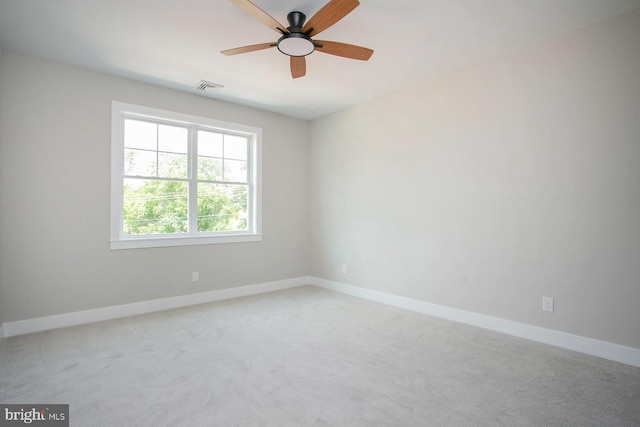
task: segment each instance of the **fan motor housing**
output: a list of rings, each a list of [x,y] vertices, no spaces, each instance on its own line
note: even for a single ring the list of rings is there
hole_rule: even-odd
[[[312,53],[315,49],[314,43],[310,37],[302,32],[306,17],[304,13],[297,11],[292,11],[287,15],[287,19],[290,25],[288,28],[289,33],[284,34],[277,42],[278,50],[286,55],[294,57],[303,57]]]
[[[306,20],[306,16],[304,13],[297,11],[292,11],[287,15],[287,19],[290,25],[289,31],[296,32],[301,32],[302,27],[303,27]]]

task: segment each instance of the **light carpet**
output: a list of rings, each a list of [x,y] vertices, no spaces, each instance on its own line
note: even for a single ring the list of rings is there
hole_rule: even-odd
[[[581,354],[384,305],[309,286],[186,308],[3,339],[0,348],[0,403],[69,403],[71,426],[598,426],[640,426],[640,369]]]

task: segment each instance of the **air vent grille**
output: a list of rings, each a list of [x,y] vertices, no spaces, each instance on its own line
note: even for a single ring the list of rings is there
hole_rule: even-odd
[[[201,92],[211,93],[219,91],[219,90],[225,86],[218,84],[202,80],[195,86],[196,91]]]

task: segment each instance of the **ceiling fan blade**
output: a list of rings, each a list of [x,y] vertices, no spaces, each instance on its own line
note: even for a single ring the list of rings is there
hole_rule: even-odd
[[[250,1],[248,0],[230,0],[232,3],[241,9],[246,13],[250,15],[268,27],[281,34],[285,34],[289,33],[286,27],[281,24],[267,13]]]
[[[314,40],[316,47],[316,51],[352,59],[363,60],[367,60],[370,58],[374,51],[371,49],[355,45],[330,41]]]
[[[221,53],[228,56],[233,55],[251,52],[259,50],[267,49],[276,46],[276,44],[272,42],[264,43],[239,47],[221,51]]]
[[[306,62],[305,57],[295,57],[291,56],[290,59],[290,65],[292,78],[297,78],[305,76],[306,72]]]
[[[343,18],[359,5],[359,0],[331,0],[311,17],[303,27],[301,31],[311,37],[325,30]]]

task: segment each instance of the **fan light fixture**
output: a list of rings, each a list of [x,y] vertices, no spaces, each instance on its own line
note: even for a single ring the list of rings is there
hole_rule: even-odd
[[[277,48],[283,53],[289,56],[296,57],[301,57],[309,55],[315,50],[315,46],[312,40],[307,36],[298,32],[293,32],[284,35],[277,41]]]

